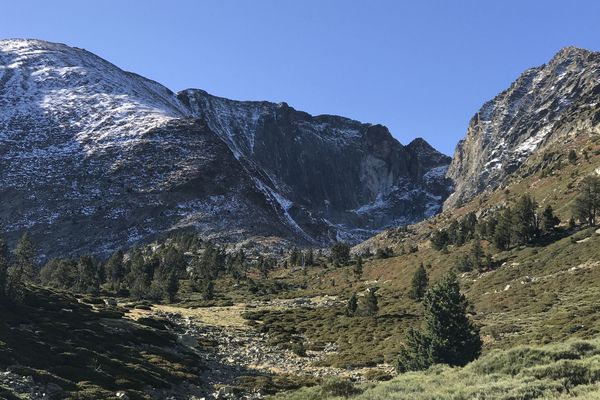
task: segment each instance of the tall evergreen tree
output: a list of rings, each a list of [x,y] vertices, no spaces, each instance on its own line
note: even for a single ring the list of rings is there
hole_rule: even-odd
[[[577,158],[578,160],[577,153],[576,154],[575,150],[571,149],[568,155],[568,159],[570,163],[574,165],[575,164],[577,163]]]
[[[167,280],[165,284],[165,291],[169,302],[172,303],[175,301],[175,298],[179,288],[179,283],[178,276],[175,270],[171,270],[167,277]]]
[[[582,222],[592,226],[596,225],[596,219],[600,211],[600,176],[586,176],[580,184],[579,193],[575,200],[574,211],[576,217]]]
[[[506,250],[510,248],[511,242],[511,228],[512,214],[510,208],[506,208],[498,217],[496,226],[492,240],[497,248],[501,250]]]
[[[551,205],[547,205],[542,214],[541,221],[541,228],[542,232],[547,233],[552,232],[556,226],[560,223],[560,219],[555,215],[553,209]]]
[[[354,275],[356,279],[361,279],[363,274],[363,263],[362,258],[359,254],[356,259],[356,263],[354,264],[353,271]]]
[[[480,271],[483,266],[483,262],[485,254],[481,245],[480,238],[476,237],[473,244],[471,251],[470,257],[472,266]]]
[[[346,315],[349,316],[353,316],[355,315],[358,308],[358,304],[357,297],[355,293],[352,293],[352,294],[347,303],[346,308]]]
[[[435,230],[432,232],[431,239],[431,245],[434,250],[438,250],[438,251],[446,248],[449,243],[449,238],[448,233],[444,230]]]
[[[16,246],[15,250],[16,266],[19,270],[19,273],[25,281],[32,282],[36,280],[37,275],[36,258],[37,256],[35,247],[30,235],[26,231],[22,236]]]
[[[301,262],[302,256],[300,251],[295,247],[291,250],[289,259],[290,261],[290,265],[293,266],[297,266],[301,264]]]
[[[366,292],[364,302],[365,300],[365,311],[367,315],[374,316],[377,314],[379,310],[378,301],[375,288],[369,288]]]
[[[82,256],[77,263],[77,274],[76,289],[81,292],[97,294],[99,292],[100,280],[98,263],[90,256]]]
[[[468,302],[466,298],[460,291],[460,287],[456,275],[450,271],[442,280],[431,287],[427,292],[423,300],[425,329],[423,332],[413,331],[408,335],[406,346],[402,349],[397,366],[399,372],[424,369],[433,364],[440,363],[456,366],[462,366],[477,358],[481,352],[482,344],[478,329],[469,319],[467,315]]]
[[[0,237],[0,302],[6,299],[6,291],[8,274],[9,262],[9,251],[8,247],[6,243],[2,237]]]
[[[428,276],[425,268],[422,262],[415,272],[412,279],[411,285],[410,298],[420,301],[423,297],[426,291],[428,284]]]
[[[121,250],[114,252],[108,260],[105,265],[105,275],[107,283],[111,290],[118,290],[121,284],[125,277],[124,252]]]
[[[315,262],[314,259],[314,253],[312,247],[305,252],[305,266],[313,266]]]
[[[522,245],[528,243],[536,237],[538,233],[538,225],[536,212],[537,204],[530,195],[525,194],[519,198],[512,212],[512,227],[511,236],[512,242],[516,245]]]

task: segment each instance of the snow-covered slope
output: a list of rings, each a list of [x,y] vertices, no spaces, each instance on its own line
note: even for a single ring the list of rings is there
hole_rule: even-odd
[[[436,212],[450,189],[441,173],[450,160],[425,144],[402,146],[382,127],[333,116],[311,116],[285,105],[265,102],[241,102],[215,97],[199,90],[185,90],[177,95],[159,84],[121,69],[82,49],[35,40],[0,40],[0,219],[11,241],[27,229],[40,238],[45,254],[92,251],[103,252],[145,240],[172,229],[193,227],[208,237],[232,240],[269,236],[306,243],[326,243],[337,238],[358,239],[392,224],[411,222]]]
[[[535,151],[540,151],[549,143],[582,130],[600,132],[600,54],[573,47],[567,47],[558,52],[549,63],[526,71],[505,91],[483,105],[470,122],[466,137],[458,145],[448,172],[448,177],[454,181],[455,191],[445,203],[445,208],[462,204],[480,192],[498,187],[512,173]]]

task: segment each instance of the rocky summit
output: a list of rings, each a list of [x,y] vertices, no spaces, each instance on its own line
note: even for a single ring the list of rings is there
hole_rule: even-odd
[[[284,239],[300,244],[326,244],[336,240],[359,241],[386,227],[415,222],[437,213],[452,189],[446,174],[450,159],[419,138],[404,147],[383,127],[331,115],[312,116],[281,103],[235,101],[213,96],[201,90],[189,89],[176,94],[158,83],[121,69],[83,49],[35,40],[2,40],[0,44],[0,221],[11,242],[27,230],[36,238],[43,256],[89,252],[105,254],[177,229],[194,228],[206,238],[227,241]]]
[[[455,183],[455,192],[445,201],[445,208],[451,208],[463,204],[479,193],[497,188],[533,154],[543,151],[548,145],[580,133],[600,133],[600,110],[598,103],[600,92],[600,53],[573,47],[567,47],[558,52],[548,64],[526,70],[510,87],[483,105],[470,121],[465,139],[459,142],[447,175]]]

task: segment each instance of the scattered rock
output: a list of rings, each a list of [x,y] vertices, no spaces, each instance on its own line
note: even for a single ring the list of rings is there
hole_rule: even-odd
[[[194,348],[198,346],[198,342],[196,338],[193,336],[189,334],[179,334],[177,338],[178,343],[182,344],[182,345],[190,347],[194,347]]]
[[[105,305],[108,306],[112,307],[116,307],[118,304],[116,300],[117,299],[111,298],[105,298],[104,301]]]

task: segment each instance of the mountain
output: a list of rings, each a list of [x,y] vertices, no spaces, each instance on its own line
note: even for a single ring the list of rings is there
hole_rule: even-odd
[[[465,139],[459,142],[446,176],[454,182],[455,192],[445,201],[445,209],[461,205],[479,193],[497,188],[533,154],[541,152],[550,144],[582,132],[600,133],[600,107],[598,103],[600,92],[600,53],[592,52],[574,47],[567,47],[558,52],[547,64],[527,70],[507,89],[483,105],[470,121]]]
[[[2,40],[0,44],[0,222],[12,242],[24,231],[32,232],[45,256],[87,252],[106,253],[177,229],[194,228],[206,238],[228,241],[285,239],[300,244],[326,244],[338,239],[358,241],[388,226],[411,223],[437,213],[451,189],[445,174],[450,160],[419,138],[405,147],[393,138],[387,128],[330,115],[312,116],[281,103],[235,101],[212,96],[202,90],[190,89],[176,94],[158,83],[121,69],[83,49],[35,40]]]

